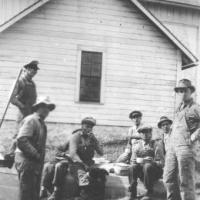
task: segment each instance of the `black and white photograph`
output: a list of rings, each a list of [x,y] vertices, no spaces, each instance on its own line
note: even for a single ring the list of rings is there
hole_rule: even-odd
[[[0,0],[0,200],[200,200],[200,41],[200,0]]]

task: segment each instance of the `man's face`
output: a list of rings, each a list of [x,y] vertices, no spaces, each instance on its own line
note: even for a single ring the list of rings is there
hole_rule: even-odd
[[[161,125],[161,129],[162,129],[164,133],[169,133],[171,126],[171,122],[170,124],[167,120],[165,123],[164,121]]]
[[[93,126],[89,124],[82,124],[82,128],[83,134],[87,134],[92,133],[93,129]]]
[[[134,118],[130,119],[132,120],[133,124],[137,126],[140,125],[142,118],[140,115],[136,115],[132,117]]]
[[[152,138],[152,132],[150,131],[146,131],[142,133],[141,132],[141,136],[143,140],[147,142],[151,140]]]
[[[50,111],[47,105],[42,105],[38,108],[38,112],[40,116],[44,119],[48,117],[46,116],[48,116]]]
[[[191,98],[192,93],[190,89],[188,88],[181,88],[177,90],[176,95],[177,93],[177,98],[179,102],[185,102],[190,100]]]
[[[28,76],[32,78],[36,75],[38,70],[30,68],[27,68],[25,71],[25,72],[27,75]]]

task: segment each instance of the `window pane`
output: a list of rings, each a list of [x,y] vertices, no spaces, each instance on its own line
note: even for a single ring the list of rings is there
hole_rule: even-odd
[[[98,52],[94,52],[84,51],[82,52],[81,61],[81,67],[80,94],[80,101],[99,102],[100,102],[101,80],[102,60],[102,53]]]

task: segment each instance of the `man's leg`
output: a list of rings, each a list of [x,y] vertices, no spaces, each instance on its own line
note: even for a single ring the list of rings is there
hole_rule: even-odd
[[[170,148],[167,152],[165,163],[164,174],[164,181],[167,192],[167,199],[170,200],[181,200],[179,185],[178,178],[178,164],[175,152],[174,153],[174,149]]]
[[[26,163],[16,163],[16,168],[18,172],[19,184],[19,200],[39,200],[39,194],[38,187],[36,187],[38,183],[38,180],[40,180],[39,173],[38,173],[30,166],[26,165]]]
[[[47,196],[47,192],[48,190],[51,194],[53,191],[53,184],[52,184],[54,176],[55,168],[56,163],[50,162],[49,162],[45,164],[43,170],[41,179],[41,183],[40,198],[48,197]]]
[[[64,161],[62,161],[58,163],[56,163],[55,168],[54,175],[52,183],[54,187],[54,189],[53,193],[49,199],[50,200],[58,200],[60,197],[61,193],[62,185],[64,185],[65,177],[68,172],[68,167],[69,165],[68,161],[62,160]]]
[[[194,179],[195,173],[195,161],[192,153],[188,146],[184,148],[178,149],[177,155],[178,159],[179,169],[180,185],[180,189],[181,195],[182,200],[195,200],[195,177]]]
[[[142,174],[142,167],[138,164],[133,164],[130,169],[129,172],[129,183],[130,187],[129,189],[131,193],[131,198],[129,199],[133,199],[137,197],[137,181],[138,177],[140,177],[141,172]]]

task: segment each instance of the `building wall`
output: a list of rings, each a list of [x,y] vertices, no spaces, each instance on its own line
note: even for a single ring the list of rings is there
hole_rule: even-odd
[[[150,3],[146,3],[145,6],[166,26],[177,36],[182,43],[186,46],[199,58],[200,58],[200,34],[199,30],[200,24],[200,15],[199,10],[197,10],[186,8],[174,6],[159,4]],[[200,101],[200,73],[199,66],[197,67],[192,68],[182,71],[180,71],[179,76],[179,78],[183,78],[183,77],[191,79],[196,86],[197,87],[197,91],[196,96],[197,96],[197,100]]]
[[[6,22],[16,15],[23,11],[25,9],[38,1],[38,0],[7,0],[0,0],[0,25],[4,24]]]
[[[177,50],[156,27],[138,11],[129,0],[95,0],[91,1],[87,0],[52,0],[39,9],[35,11],[2,33],[0,35],[0,97],[1,115],[8,99],[8,94],[14,80],[22,65],[34,59],[39,60],[41,69],[35,79],[39,94],[50,96],[52,100],[56,102],[57,106],[56,110],[49,116],[49,121],[61,123],[79,123],[82,118],[87,115],[91,115],[97,118],[98,125],[122,126],[129,126],[130,124],[128,117],[129,112],[134,109],[141,109],[144,113],[144,121],[154,125],[161,115],[166,115],[173,116],[174,106],[174,95],[173,88],[175,85],[177,74],[177,66],[180,59],[177,55]],[[91,49],[89,48],[102,49],[105,54],[103,101],[101,104],[92,104],[80,103],[76,101],[78,75],[77,77],[79,60],[78,51],[80,48]],[[15,118],[15,108],[11,106],[6,117],[11,120]]]

